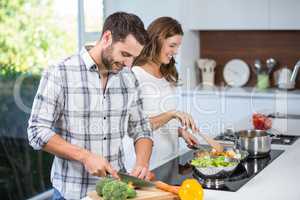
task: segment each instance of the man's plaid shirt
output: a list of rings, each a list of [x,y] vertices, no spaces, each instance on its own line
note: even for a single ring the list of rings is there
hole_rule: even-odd
[[[28,137],[30,144],[33,148],[38,150],[42,148],[55,133],[59,134],[68,142],[86,149],[92,152],[105,157],[112,165],[116,169],[123,169],[124,151],[122,145],[122,139],[126,133],[136,141],[140,138],[145,137],[152,139],[152,134],[148,118],[144,115],[142,101],[140,97],[140,90],[138,82],[133,73],[128,69],[124,69],[117,74],[110,74],[105,92],[100,87],[100,77],[95,64],[87,51],[83,49],[80,54],[72,56],[55,66],[50,67],[44,71],[33,105],[28,128]],[[89,174],[81,163],[74,161],[55,157],[52,167],[51,176],[51,180],[54,187],[59,190],[66,199],[79,199],[85,196],[88,191],[95,189],[95,184],[98,178]]]

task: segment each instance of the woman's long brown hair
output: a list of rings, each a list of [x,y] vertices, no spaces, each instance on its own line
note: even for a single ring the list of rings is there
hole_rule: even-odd
[[[142,66],[148,62],[160,63],[159,57],[161,49],[162,49],[163,41],[168,38],[177,35],[183,35],[183,31],[180,23],[176,20],[170,17],[160,17],[153,21],[149,26],[147,30],[149,37],[149,43],[146,44],[138,58],[134,61],[134,65]],[[165,79],[172,84],[176,84],[178,81],[178,74],[177,70],[175,66],[175,59],[172,57],[169,64],[162,64],[160,67],[160,71]]]

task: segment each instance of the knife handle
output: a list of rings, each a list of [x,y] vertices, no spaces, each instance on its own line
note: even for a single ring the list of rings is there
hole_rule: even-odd
[[[170,185],[161,181],[155,181],[154,183],[156,188],[164,191],[170,192],[174,194],[178,195],[178,193],[180,186],[176,186]]]

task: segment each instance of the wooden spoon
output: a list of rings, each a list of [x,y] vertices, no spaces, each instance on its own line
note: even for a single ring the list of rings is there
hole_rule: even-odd
[[[198,130],[197,133],[213,148],[218,152],[223,152],[224,150],[223,144],[222,146],[220,143],[208,136],[203,134]]]

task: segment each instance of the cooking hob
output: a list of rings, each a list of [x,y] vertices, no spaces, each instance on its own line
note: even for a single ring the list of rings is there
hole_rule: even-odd
[[[294,144],[294,143],[300,136],[292,135],[285,135],[282,134],[278,135],[272,135],[272,142],[270,143],[274,144],[285,145],[290,145]]]
[[[157,179],[173,185],[180,185],[185,179],[190,178],[195,178],[201,184],[203,188],[208,189],[219,190],[233,192],[237,191],[250,180],[263,170],[267,166],[285,151],[281,150],[272,149],[269,155],[261,158],[248,158],[244,161],[240,163],[236,169],[230,177],[223,179],[202,179],[197,172],[188,162],[194,157],[194,151],[190,151],[174,159],[155,169],[154,169]]]
[[[294,143],[300,136],[293,135],[289,135],[279,134],[278,135],[270,134],[271,136],[271,144],[284,145],[290,145],[294,144]],[[236,138],[232,135],[228,134],[223,134],[215,137],[214,139],[221,141],[231,141],[233,144],[233,142],[235,139]]]

